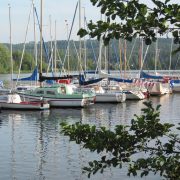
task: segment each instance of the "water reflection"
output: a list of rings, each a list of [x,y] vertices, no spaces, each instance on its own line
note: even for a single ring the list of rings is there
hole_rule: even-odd
[[[22,180],[27,179],[49,179],[53,180],[66,179],[71,180],[78,179],[89,179],[82,172],[82,168],[87,165],[90,160],[98,159],[98,155],[95,153],[91,153],[87,150],[83,149],[82,145],[78,145],[74,143],[69,143],[68,137],[64,136],[60,133],[61,129],[60,123],[63,122],[72,123],[79,122],[86,123],[98,126],[96,127],[104,126],[109,129],[113,129],[118,124],[129,124],[135,113],[136,114],[140,114],[143,107],[143,101],[126,101],[128,102],[116,104],[97,104],[89,108],[77,109],[52,109],[42,112],[25,111],[27,112],[15,111],[2,111],[0,118],[0,141],[1,145],[0,158],[0,169],[1,179],[9,180],[14,179]],[[162,104],[161,111],[162,112],[161,117],[162,121],[167,122],[179,122],[180,113],[179,108],[180,95],[166,95],[161,97],[152,97],[151,99],[155,105]],[[119,177],[126,179],[126,171],[112,168],[113,169],[107,169],[103,175],[99,174],[92,177],[96,180],[103,179],[119,179]]]
[[[87,110],[84,109],[82,112],[83,119],[84,119],[83,123],[94,124],[99,127],[102,126],[106,127],[110,129],[114,128],[115,125],[120,124],[129,124],[130,120],[134,117],[134,114],[140,114],[140,110],[143,106],[144,108],[143,101],[136,101],[132,102],[133,101],[129,102],[116,104],[97,104],[94,106],[93,106]]]

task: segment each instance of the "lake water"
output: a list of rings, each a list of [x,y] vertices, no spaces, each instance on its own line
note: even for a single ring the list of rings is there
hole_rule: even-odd
[[[24,111],[7,111],[3,110],[0,114],[0,180],[78,180],[83,180],[88,179],[86,174],[82,174],[82,168],[87,165],[89,161],[98,158],[97,153],[92,153],[82,148],[82,145],[77,145],[73,142],[69,142],[69,138],[60,133],[61,129],[60,123],[64,121],[69,123],[78,122],[87,123],[98,126],[104,126],[112,130],[116,124],[129,124],[134,114],[141,114],[140,110],[143,106],[143,101],[127,101],[119,104],[96,104],[88,108],[80,109],[52,109],[42,112]],[[173,94],[171,95],[165,95],[161,97],[152,97],[151,99],[154,105],[161,104],[161,117],[162,122],[177,123],[179,122],[180,112],[180,94]],[[111,168],[106,170],[104,174],[97,173],[89,179],[98,180],[141,179],[140,177],[130,178],[126,176],[127,171],[126,168],[118,169]],[[152,175],[142,179],[163,179]]]

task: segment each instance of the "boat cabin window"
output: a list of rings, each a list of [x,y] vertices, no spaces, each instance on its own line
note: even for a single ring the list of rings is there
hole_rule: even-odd
[[[46,94],[51,95],[55,95],[55,92],[53,91],[46,91]]]
[[[44,94],[44,91],[40,90],[35,93],[39,94]]]
[[[66,91],[65,87],[61,87],[61,93],[64,94],[66,93]]]

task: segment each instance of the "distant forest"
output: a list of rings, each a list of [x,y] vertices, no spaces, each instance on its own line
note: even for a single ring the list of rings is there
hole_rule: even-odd
[[[140,55],[145,57],[142,69],[147,70],[151,70],[155,69],[155,56],[157,60],[156,66],[157,70],[180,70],[180,54],[179,52],[175,54],[170,57],[171,51],[171,46],[172,38],[159,38],[157,43],[154,43],[149,46],[147,51],[147,46],[138,39],[135,39],[131,42],[126,41],[126,48],[124,47],[125,42],[122,40],[118,41],[116,40],[112,40],[106,49],[102,44],[101,55],[102,69],[107,68],[107,67],[111,70],[120,70],[120,58],[123,70],[125,65],[124,53],[126,49],[126,65],[127,70],[136,70],[140,69]],[[70,40],[69,52],[65,58],[66,51],[67,47],[67,41],[57,41],[56,50],[56,62],[58,71],[61,71],[63,66],[65,70],[74,71],[82,70],[86,69],[88,70],[92,70],[96,69],[99,57],[99,51],[100,43],[96,40],[91,40],[81,41],[81,67],[78,59],[79,55],[79,42]],[[22,61],[21,72],[30,72],[35,67],[34,48],[34,42],[30,42],[26,44],[25,52]],[[10,44],[0,44],[0,73],[10,73],[11,68],[10,57]],[[43,72],[47,72],[49,61],[49,59],[54,59],[55,55],[54,50],[54,42],[45,42],[44,45],[46,50],[43,51]],[[19,68],[23,50],[23,44],[13,44],[13,68],[16,73]],[[39,42],[37,46],[38,58],[38,65],[39,63]],[[172,47],[172,51],[176,49],[178,46],[173,43]],[[143,53],[141,49],[143,43]],[[107,59],[108,63],[105,63],[105,59]],[[68,63],[68,58],[69,60],[69,66]]]

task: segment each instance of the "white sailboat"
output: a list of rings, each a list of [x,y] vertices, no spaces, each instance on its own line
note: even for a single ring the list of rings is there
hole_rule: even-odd
[[[176,93],[180,93],[180,78],[178,77],[174,78],[172,78],[170,82],[170,85],[172,89],[172,92]],[[172,55],[173,49],[172,51],[173,47],[173,39],[172,37],[170,52],[170,59],[169,72],[170,72],[171,67]]]
[[[9,110],[7,109],[20,110],[44,110],[49,109],[49,104],[46,102],[42,100],[41,101],[37,100],[39,101],[22,101],[20,95],[15,93],[10,93],[12,94],[8,94],[2,95],[0,97],[0,109]]]
[[[37,87],[39,87],[38,78],[38,72],[37,55],[37,49],[36,26],[35,10],[34,1],[32,0],[32,4],[31,5],[29,14],[28,21],[26,28],[26,32],[24,41],[23,46],[19,68],[17,76],[18,77],[12,80],[16,82],[15,90],[18,92],[24,91],[27,90],[31,90]],[[28,30],[29,30],[29,25],[31,17],[32,13],[33,15],[33,19],[34,23],[33,22],[34,30],[34,54],[33,52],[34,58],[35,66],[33,71],[32,74],[26,77],[22,77],[20,78],[21,69],[23,62],[24,54],[26,46]],[[33,10],[33,13],[32,12]]]
[[[145,96],[141,90],[137,87],[135,87],[132,79],[127,79],[126,74],[126,61],[127,63],[126,56],[126,41],[124,41],[124,61],[125,65],[124,70],[124,79],[112,77],[110,75],[109,79],[110,83],[108,86],[108,89],[115,92],[122,92],[126,94],[126,100],[141,100],[145,98]],[[122,76],[122,50],[121,43],[119,40],[119,47],[120,53],[119,51],[120,57],[120,76]],[[131,53],[132,55],[132,52]]]
[[[180,79],[178,78],[179,79],[172,80],[170,81],[170,85],[172,89],[172,92],[175,93],[180,93]]]
[[[141,66],[140,71],[140,77],[143,82],[143,86],[142,84],[143,89],[146,89],[149,94],[153,96],[159,96],[164,95],[170,93],[171,93],[170,83],[165,81],[163,76],[160,76],[157,72],[157,62],[159,58],[158,40],[157,38],[155,49],[155,71],[154,75],[149,74],[143,71]],[[146,58],[147,52],[149,46],[148,46],[144,57],[143,60],[143,64],[145,59]]]
[[[101,87],[103,86],[95,86],[94,89],[95,89],[96,97],[96,102],[99,103],[117,103],[124,102],[126,99],[126,94],[121,91],[117,91],[116,93],[115,91],[108,89],[110,90],[106,90]]]
[[[38,101],[31,102],[27,101],[23,101],[20,96],[19,94],[12,92],[14,91],[10,91],[4,94],[0,95],[0,109],[6,109],[23,110],[44,110],[49,108],[49,104],[43,100],[42,99]],[[11,68],[12,72],[11,73],[11,82],[12,82],[13,78],[13,67],[12,50],[11,32],[11,21],[10,4],[9,7],[9,13],[10,31],[10,47]],[[10,84],[12,84],[12,87],[11,87],[13,90],[13,83]]]
[[[109,57],[107,57],[107,50],[105,46],[104,53],[105,61],[104,59],[105,66],[103,71],[102,68],[102,53],[103,44],[102,39],[100,39],[99,46],[99,55],[97,64],[97,68],[96,68],[98,71],[97,77],[93,80],[85,81],[84,76],[81,80],[80,82],[81,88],[84,83],[84,88],[86,88],[86,86],[93,88],[96,95],[96,103],[120,103],[125,101],[126,99],[126,95],[123,91],[119,90],[120,91],[114,91],[109,88],[108,87],[108,77],[112,76],[108,73],[109,65],[108,63]],[[86,70],[86,63],[85,64],[85,72]],[[105,87],[104,84],[104,83],[106,83]],[[109,56],[109,51],[108,54]],[[86,62],[86,60],[84,61]]]

